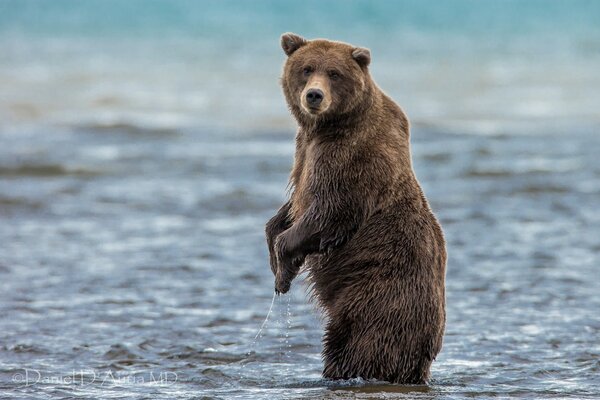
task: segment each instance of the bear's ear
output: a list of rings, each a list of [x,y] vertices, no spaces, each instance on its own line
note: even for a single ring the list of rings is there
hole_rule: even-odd
[[[281,46],[287,56],[291,56],[296,50],[307,43],[306,39],[302,38],[302,37],[292,33],[286,33],[281,36]]]
[[[370,50],[366,48],[362,48],[358,47],[360,48],[355,48],[352,52],[352,56],[361,67],[366,67],[370,64],[371,58]]]

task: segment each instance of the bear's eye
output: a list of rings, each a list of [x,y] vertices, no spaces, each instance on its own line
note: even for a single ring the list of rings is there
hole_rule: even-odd
[[[329,70],[328,75],[330,78],[330,79],[334,80],[334,81],[339,79],[341,77],[340,74],[336,71],[330,71]]]
[[[305,77],[309,76],[312,72],[313,71],[311,67],[305,67],[303,70],[303,74]]]

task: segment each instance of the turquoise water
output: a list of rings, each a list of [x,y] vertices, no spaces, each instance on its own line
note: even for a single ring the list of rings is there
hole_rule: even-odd
[[[559,123],[580,127],[598,123],[600,46],[600,4],[595,1],[448,1],[378,1],[287,2],[273,1],[171,1],[0,1],[0,46],[4,52],[0,60],[0,118],[5,126],[31,122],[35,124],[122,123],[177,126],[226,126],[237,130],[291,127],[277,82],[283,57],[277,42],[281,33],[290,30],[308,37],[328,37],[370,47],[373,53],[372,71],[379,84],[405,107],[415,122],[492,133],[501,131],[509,124],[517,123],[552,127]]]
[[[76,398],[327,399],[597,398],[600,388],[600,303],[598,274],[600,243],[600,111],[600,2],[596,1],[248,1],[0,1],[0,398]],[[347,41],[372,48],[374,80],[406,110],[412,122],[412,146],[415,170],[446,233],[449,254],[447,284],[448,324],[443,350],[432,368],[433,379],[428,387],[407,387],[357,380],[335,383],[321,379],[319,314],[308,301],[301,278],[288,295],[276,298],[260,336],[254,339],[272,303],[273,283],[262,228],[283,200],[293,153],[294,126],[277,83],[284,59],[278,36],[286,31]]]
[[[268,0],[251,1],[211,0],[199,2],[188,0],[132,0],[125,2],[117,0],[95,0],[83,2],[72,0],[57,0],[50,2],[35,0],[2,0],[2,31],[32,34],[107,36],[123,34],[156,37],[163,37],[164,33],[175,36],[182,35],[196,37],[218,37],[222,41],[253,37],[264,40],[264,36],[290,29],[313,35],[349,35],[353,39],[365,34],[369,37],[412,31],[435,34],[454,33],[464,36],[479,34],[490,36],[500,34],[510,35],[551,33],[557,36],[584,37],[599,32],[597,21],[600,6],[594,0],[506,0],[501,2],[472,0],[453,0],[441,3],[431,0],[377,1],[337,0],[326,2],[311,0],[303,2]]]

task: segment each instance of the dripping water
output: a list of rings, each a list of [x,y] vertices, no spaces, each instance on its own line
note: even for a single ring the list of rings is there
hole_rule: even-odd
[[[272,301],[270,305],[269,309],[264,321],[263,322],[255,336],[253,344],[255,344],[260,335],[261,335],[264,328],[272,312],[275,300],[277,296],[277,295],[274,291]]]
[[[275,300],[277,296],[275,292],[274,291],[272,300],[269,309],[265,318],[255,336],[251,344],[250,349],[246,354],[246,357],[250,357],[255,351],[256,346],[258,342],[262,337],[262,335],[264,328],[265,328],[273,309],[275,302]],[[245,367],[245,364],[242,366]]]
[[[287,301],[286,314],[286,320],[285,339],[285,343],[286,347],[285,352],[285,357],[288,362],[291,354],[291,344],[289,338],[292,325],[291,314],[291,295],[288,295]]]

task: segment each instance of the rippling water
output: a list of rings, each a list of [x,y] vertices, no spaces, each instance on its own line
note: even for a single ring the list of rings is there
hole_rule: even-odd
[[[198,4],[191,2],[131,2],[121,8],[110,2],[0,2],[0,216],[0,394],[12,398],[252,398],[277,399],[300,398],[596,398],[600,392],[600,256],[600,118],[598,112],[600,41],[594,15],[598,15],[598,2],[523,2],[506,1],[492,9],[471,1],[457,1],[448,7],[426,2],[368,3],[328,3],[322,14],[294,15],[292,3],[261,2],[252,7],[232,2]],[[280,31],[346,39],[374,48],[373,76],[406,108],[413,122],[412,142],[415,170],[446,233],[449,255],[447,282],[448,323],[443,349],[433,367],[430,386],[408,387],[356,380],[335,383],[321,379],[320,341],[322,330],[319,314],[308,301],[301,278],[287,295],[275,298],[263,232],[264,224],[282,202],[293,155],[293,127],[276,83],[283,57],[277,43]],[[126,15],[139,10],[129,27]],[[272,304],[272,313],[256,337]]]
[[[217,398],[335,398],[409,394],[420,398],[477,396],[582,397],[597,395],[599,381],[598,252],[600,248],[600,216],[597,211],[600,188],[600,139],[595,131],[572,134],[475,136],[415,128],[412,136],[416,170],[446,231],[450,256],[448,272],[448,328],[443,351],[434,366],[431,387],[414,389],[357,382],[335,384],[321,380],[320,341],[321,325],[300,284],[295,284],[290,295],[278,297],[260,338],[253,340],[271,304],[273,284],[263,237],[263,225],[282,199],[293,150],[291,132],[278,132],[232,136],[225,133],[110,130],[83,129],[49,135],[34,131],[4,138],[0,173],[1,311],[0,330],[1,388],[15,396],[47,395],[106,396],[152,395]],[[12,380],[26,368],[41,373],[42,381],[30,386]],[[83,384],[61,382],[74,371],[83,375]],[[170,374],[164,383],[150,383],[151,374]]]

